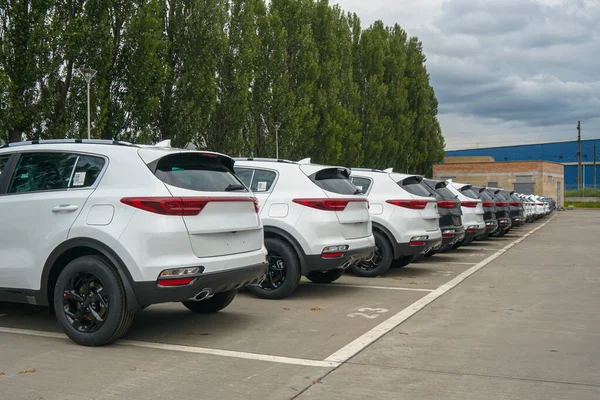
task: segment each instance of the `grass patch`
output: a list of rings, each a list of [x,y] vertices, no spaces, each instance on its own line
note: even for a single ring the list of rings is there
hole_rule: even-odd
[[[572,202],[566,201],[565,203],[565,207],[573,206],[576,208],[599,208],[600,210],[600,202]]]
[[[569,190],[565,191],[565,197],[600,197],[600,189],[587,188],[584,190]]]

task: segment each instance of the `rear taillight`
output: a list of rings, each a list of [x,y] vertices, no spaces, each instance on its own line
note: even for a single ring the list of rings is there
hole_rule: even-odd
[[[304,206],[320,210],[329,211],[344,211],[347,206],[351,202],[362,202],[367,203],[367,199],[363,198],[357,199],[329,199],[311,198],[309,199],[293,199],[293,202]]]
[[[393,205],[405,208],[410,209],[422,210],[426,208],[427,204],[434,202],[435,201],[429,200],[387,200],[386,202]]]
[[[479,203],[480,202],[470,201],[462,201],[461,204],[461,206],[471,208],[476,208]]]
[[[509,204],[506,202],[496,202],[496,204],[495,202],[496,206],[503,207],[505,207]]]
[[[510,204],[509,202],[510,206],[521,206],[521,203],[519,202],[510,202]]]
[[[250,197],[157,197],[131,197],[121,199],[121,203],[143,210],[157,214],[163,215],[184,216],[197,216],[209,202],[253,202],[255,211],[258,212],[258,202],[256,198]]]
[[[451,230],[446,230],[442,231],[442,237],[445,238],[451,238],[455,236],[455,230],[449,229]]]
[[[451,201],[438,201],[437,204],[438,204],[438,208],[449,209],[455,208],[456,207],[460,204],[459,202]]]
[[[495,203],[493,202],[483,202],[483,206],[486,207],[494,207]]]
[[[258,215],[260,209],[258,199],[256,198],[252,198],[254,205],[255,211]]]

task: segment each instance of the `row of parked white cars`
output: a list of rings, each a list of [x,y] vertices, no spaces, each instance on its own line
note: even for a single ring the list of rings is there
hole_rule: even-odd
[[[239,289],[246,288],[263,299],[288,298],[296,289],[302,276],[316,283],[331,283],[348,271],[363,278],[383,275],[391,266],[402,267],[421,259],[493,235],[503,235],[513,226],[549,213],[547,201],[534,196],[522,196],[495,188],[479,188],[466,184],[438,181],[392,171],[317,165],[307,159],[296,162],[271,159],[234,159],[222,154],[171,148],[169,143],[147,146],[100,140],[55,140],[14,143],[0,148],[0,289],[0,300],[50,306],[67,335],[79,345],[104,345],[127,333],[135,313],[154,303],[180,302],[194,313],[215,313],[230,304]]]

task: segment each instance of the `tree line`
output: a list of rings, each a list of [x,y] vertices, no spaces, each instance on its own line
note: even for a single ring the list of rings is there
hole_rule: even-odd
[[[0,136],[6,141],[53,138],[87,138],[86,82],[75,71],[84,65],[98,71],[91,83],[92,137],[146,143],[169,139],[179,147],[193,142],[196,146],[237,156],[275,157],[275,123],[279,123],[279,157],[296,160],[307,156],[320,163],[379,168],[425,173],[444,156],[444,141],[437,117],[437,102],[426,68],[422,45],[416,37],[411,37],[398,25],[386,26],[379,20],[363,30],[358,16],[329,4],[328,0],[131,0],[0,0]]]

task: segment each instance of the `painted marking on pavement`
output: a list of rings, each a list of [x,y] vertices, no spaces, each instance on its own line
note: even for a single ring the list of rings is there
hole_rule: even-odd
[[[476,263],[462,262],[445,262],[445,264],[458,265],[476,265]]]
[[[333,368],[339,366],[339,363],[334,362],[295,358],[243,352],[224,350],[178,345],[138,341],[124,340],[118,340],[114,345],[131,346],[160,350],[173,351],[220,356],[270,362],[285,364],[314,367]],[[62,333],[0,327],[0,333],[5,333],[59,339],[67,339],[66,335]]]
[[[401,287],[397,287],[375,286],[362,285],[342,284],[338,284],[334,283],[328,284],[323,284],[305,283],[306,285],[319,286],[345,287],[354,288],[376,289],[391,290],[409,291],[426,292],[431,292],[434,290],[432,289],[407,288]]]
[[[471,275],[487,265],[503,254],[508,250],[528,237],[546,225],[554,219],[556,215],[544,223],[507,245],[503,248],[479,263],[475,265],[414,303],[386,320],[328,357],[324,361],[344,363],[374,342],[395,328],[422,309],[435,300],[459,284]]]

